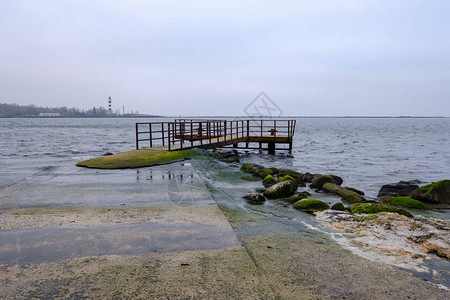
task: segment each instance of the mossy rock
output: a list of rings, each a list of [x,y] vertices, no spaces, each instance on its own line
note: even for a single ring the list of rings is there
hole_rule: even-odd
[[[441,181],[435,182],[426,186],[418,188],[411,192],[410,198],[422,201],[433,203],[443,203],[450,204],[450,180],[443,180]]]
[[[269,187],[275,184],[276,184],[276,182],[275,178],[271,175],[270,174],[266,176],[263,180],[263,184],[265,187]]]
[[[259,177],[251,176],[241,176],[241,179],[248,181],[260,181],[260,178]]]
[[[353,214],[372,214],[382,212],[389,212],[396,213],[409,217],[413,217],[410,213],[403,209],[389,206],[380,204],[378,203],[356,203],[351,206],[350,209]]]
[[[403,207],[413,209],[418,209],[425,210],[429,208],[423,203],[417,200],[412,199],[407,197],[403,197],[399,196],[400,197],[393,197],[387,200],[387,203],[391,204],[391,205]]]
[[[76,164],[77,166],[82,167],[102,169],[119,169],[132,168],[147,167],[155,165],[162,165],[190,158],[199,154],[194,150],[189,150],[169,151],[150,149],[139,149],[101,157],[82,161]]]
[[[257,172],[257,168],[251,164],[249,163],[244,163],[241,167],[241,171],[248,173],[255,174]]]
[[[346,194],[348,195],[344,195],[341,199],[344,201],[355,203],[357,202],[361,202],[361,198],[354,194]]]
[[[271,175],[273,174],[273,170],[269,168],[264,168],[262,169],[257,171],[256,174],[258,176],[261,178],[265,178],[267,175]]]
[[[284,198],[288,197],[294,193],[297,190],[298,186],[294,181],[288,180],[286,181],[280,182],[270,187],[264,192],[264,196],[271,199]]]
[[[288,175],[297,180],[297,182],[306,182],[304,174],[302,174],[298,172],[291,170],[281,170],[280,172],[279,170],[278,176],[281,177]]]
[[[258,193],[252,193],[245,195],[243,198],[247,199],[249,204],[259,205],[264,204],[265,200],[266,200],[264,196]]]
[[[287,175],[277,178],[279,179],[279,183],[280,182],[288,180],[291,180],[295,182],[297,182],[293,177],[289,175]]]
[[[313,199],[304,199],[299,201],[294,204],[294,208],[305,211],[317,211],[329,209],[329,205],[326,203],[319,200]]]
[[[313,181],[310,186],[312,188],[318,189],[322,189],[323,185],[327,183],[331,183],[335,184],[335,180],[331,176],[327,175],[322,175],[313,180]]]
[[[346,209],[345,207],[342,203],[338,202],[339,203],[335,203],[331,208],[331,210],[341,211],[345,211]]]

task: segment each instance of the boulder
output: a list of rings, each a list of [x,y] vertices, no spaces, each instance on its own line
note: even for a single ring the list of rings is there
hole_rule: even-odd
[[[281,177],[278,178],[279,182],[285,181],[287,180],[291,180],[295,182],[297,182],[292,176],[288,175]]]
[[[414,182],[410,182],[400,181],[402,182],[384,185],[383,185],[380,190],[377,197],[382,198],[380,197],[389,196],[408,196],[411,192],[419,187],[418,185],[413,183]]]
[[[413,209],[417,209],[426,210],[427,206],[421,202],[407,197],[403,197],[399,196],[400,197],[392,197],[386,201],[388,202],[386,203],[396,206],[398,206]]]
[[[313,199],[304,199],[299,201],[294,204],[294,208],[304,211],[312,212],[317,211],[319,211],[329,209],[329,205],[326,203],[319,200]]]
[[[362,196],[366,195],[365,194],[364,192],[352,187],[343,187],[346,188],[348,190],[353,191],[358,194]]]
[[[304,192],[300,192],[297,196],[287,198],[283,198],[282,200],[289,203],[295,203],[299,201],[300,200],[307,199],[307,198],[312,195],[308,192],[306,191],[302,191]]]
[[[265,168],[258,170],[256,173],[256,175],[260,177],[260,178],[264,178],[268,175],[272,175],[273,174],[273,170],[269,168]]]
[[[321,175],[317,177],[315,177],[310,186],[312,188],[318,189],[322,189],[323,185],[327,183],[335,183],[334,179],[331,176],[327,175]]]
[[[345,207],[342,203],[338,202],[339,203],[335,203],[331,208],[331,210],[341,211],[345,211],[346,209]]]
[[[270,187],[264,192],[264,196],[271,199],[284,198],[291,196],[296,190],[298,186],[297,187],[297,183],[291,180],[287,180],[287,181],[280,182]]]
[[[269,174],[269,175],[266,176],[263,180],[263,185],[267,188],[277,183],[277,182],[273,176]]]
[[[248,173],[255,174],[257,172],[257,168],[253,165],[249,163],[244,163],[241,167],[241,171]]]
[[[274,167],[272,167],[268,168],[272,170],[272,174],[278,174],[279,173],[279,169]]]
[[[263,204],[265,201],[266,200],[264,196],[258,193],[250,193],[246,195],[243,198],[247,199],[249,204]]]
[[[328,175],[331,176],[333,179],[335,184],[339,186],[341,186],[343,182],[343,179],[340,177],[336,175]]]
[[[325,183],[322,188],[325,192],[334,194],[342,197],[344,201],[355,202],[361,202],[365,201],[364,197],[353,191],[337,185],[333,183]]]
[[[281,170],[280,172],[279,170],[278,176],[281,177],[288,175],[295,179],[298,183],[303,182],[307,182],[305,175],[295,171],[291,170]]]
[[[416,189],[409,194],[410,198],[427,202],[434,203],[441,203],[450,204],[450,180],[442,180]]]
[[[403,209],[389,206],[380,204],[378,203],[355,203],[357,204],[353,204],[350,208],[350,211],[354,214],[372,214],[382,212],[389,212],[396,213],[409,217],[413,217],[410,213]]]

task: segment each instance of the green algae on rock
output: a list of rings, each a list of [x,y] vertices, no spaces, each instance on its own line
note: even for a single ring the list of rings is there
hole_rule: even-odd
[[[268,168],[264,168],[262,169],[257,171],[256,175],[260,177],[260,178],[264,178],[268,175],[272,175],[274,173],[272,169]]]
[[[241,167],[241,171],[248,173],[255,174],[257,172],[257,168],[251,164],[249,163],[244,163]]]
[[[327,183],[330,183],[335,184],[335,182],[333,178],[331,176],[327,175],[323,175],[321,176],[320,176],[314,180],[313,181],[310,186],[311,188],[322,189],[323,185]]]
[[[341,211],[345,211],[346,209],[345,207],[342,203],[338,202],[339,203],[335,203],[331,208],[331,210]]]
[[[305,211],[316,211],[325,210],[330,208],[328,204],[319,200],[313,199],[304,199],[299,201],[294,204],[294,208]]]
[[[150,166],[168,164],[177,161],[179,161],[190,158],[199,154],[194,150],[189,150],[169,151],[150,149],[139,149],[101,157],[78,162],[76,165],[82,167],[104,169],[120,169],[129,168],[148,167]]]
[[[450,180],[442,180],[419,188],[411,192],[410,197],[414,199],[432,203],[443,203],[450,204]]]
[[[282,182],[287,180],[291,180],[292,181],[297,182],[297,180],[293,178],[293,177],[289,175],[284,175],[286,176],[279,177],[279,182]]]
[[[412,215],[407,211],[403,209],[389,206],[380,204],[378,203],[356,203],[351,206],[350,209],[353,214],[372,214],[382,212],[388,212],[397,213],[408,217],[412,217]]]
[[[267,188],[277,183],[276,182],[276,181],[274,177],[270,174],[266,176],[263,180],[263,185]]]
[[[417,200],[412,199],[407,197],[403,197],[399,196],[400,197],[393,197],[387,200],[387,203],[391,204],[391,205],[403,207],[413,209],[419,209],[424,210],[428,209],[426,205],[423,203]]]
[[[329,183],[325,183],[322,187],[322,189],[326,192],[338,195],[342,197],[342,200],[353,202],[361,202],[365,200],[362,196],[357,193],[353,191],[337,185],[333,183],[327,182]]]
[[[287,197],[291,195],[297,190],[298,186],[296,182],[289,180],[281,182],[280,182],[270,187],[264,192],[264,196],[271,199],[283,198]]]

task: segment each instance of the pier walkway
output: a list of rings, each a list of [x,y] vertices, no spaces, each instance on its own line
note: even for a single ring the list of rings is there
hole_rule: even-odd
[[[272,154],[277,150],[292,150],[292,143],[296,124],[296,120],[271,120],[265,119],[257,120],[253,119],[239,120],[215,120],[177,119],[171,122],[136,123],[136,149],[151,148],[170,151],[195,148],[214,148],[231,147],[237,149],[265,149]]]

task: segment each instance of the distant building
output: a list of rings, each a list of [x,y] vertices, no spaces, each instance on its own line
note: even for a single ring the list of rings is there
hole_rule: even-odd
[[[39,117],[59,117],[60,115],[60,113],[39,113]]]

